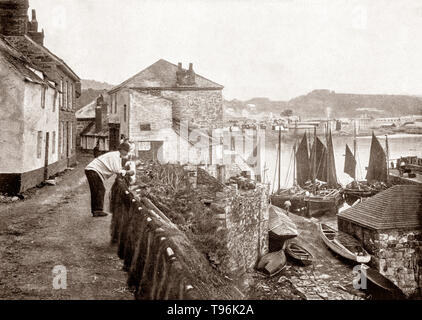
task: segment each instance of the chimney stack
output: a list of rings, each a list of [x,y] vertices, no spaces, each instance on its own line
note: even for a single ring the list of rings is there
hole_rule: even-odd
[[[36,18],[36,10],[34,9],[32,9],[32,18],[30,22],[28,22],[28,35],[36,42],[41,45],[43,45],[44,41],[44,31],[43,28],[41,32],[38,32],[38,22]]]
[[[184,70],[182,67],[182,63],[178,62],[178,69],[176,73],[176,85],[179,86],[190,86],[195,85],[195,73],[193,70],[193,63],[189,63],[189,70]]]
[[[101,94],[97,99],[96,107],[95,112],[95,132],[98,133],[105,129],[107,125],[107,116],[108,106],[107,102],[105,102],[104,98]]]
[[[29,24],[29,32],[37,32],[38,30],[38,23],[36,17],[36,10],[34,9],[32,9],[32,18],[30,23]]]
[[[28,20],[27,11],[29,7],[28,0],[0,0],[0,34],[7,36],[21,36],[27,33],[28,24]]]

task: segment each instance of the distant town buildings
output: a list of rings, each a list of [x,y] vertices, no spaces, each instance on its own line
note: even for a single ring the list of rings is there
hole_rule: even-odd
[[[79,77],[75,74],[65,62],[44,47],[44,31],[39,32],[35,9],[32,12],[32,18],[30,22],[27,13],[29,6],[28,0],[0,0],[0,69],[1,73],[0,82],[0,106],[2,114],[0,129],[0,139],[2,153],[0,157],[0,192],[18,193],[36,185],[51,176],[76,162],[76,121],[75,117],[76,101],[80,94],[81,89]]]

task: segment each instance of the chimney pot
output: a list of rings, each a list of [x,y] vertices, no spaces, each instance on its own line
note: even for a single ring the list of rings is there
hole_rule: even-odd
[[[178,70],[181,71],[182,69],[182,64],[180,61],[178,64]]]
[[[193,69],[193,63],[189,63],[189,71],[192,71]]]
[[[37,20],[36,17],[36,10],[34,9],[32,9],[32,21],[36,21]]]

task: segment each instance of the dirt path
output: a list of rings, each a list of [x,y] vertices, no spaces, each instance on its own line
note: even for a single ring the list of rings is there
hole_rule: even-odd
[[[90,203],[89,190],[83,170],[90,158],[82,157],[78,166],[72,171],[65,174],[56,186],[47,186],[36,191],[30,199],[10,204],[0,204],[0,299],[133,299],[133,294],[126,289],[126,274],[122,269],[122,264],[116,253],[116,248],[110,244],[110,217],[93,218],[90,214]],[[53,267],[63,265],[67,271],[67,289],[53,289]]]

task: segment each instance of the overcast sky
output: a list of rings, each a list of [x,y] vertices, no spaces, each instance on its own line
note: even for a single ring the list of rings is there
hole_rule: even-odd
[[[110,0],[30,0],[30,7],[36,9],[39,26],[45,29],[45,45],[66,61],[81,78],[118,84],[161,58],[174,63],[182,62],[186,68],[191,61],[197,73],[225,86],[223,94],[227,99],[244,99],[267,96],[272,99],[286,100],[313,90],[325,88],[338,92],[357,93],[422,94],[422,0],[382,0],[354,1],[332,0],[224,1],[182,0],[178,1]]]

